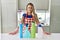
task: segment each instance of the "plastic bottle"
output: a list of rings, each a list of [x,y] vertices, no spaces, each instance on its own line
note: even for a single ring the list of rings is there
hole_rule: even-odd
[[[19,29],[20,38],[23,38],[23,24],[21,23],[20,22]]]
[[[36,29],[35,22],[32,22],[31,33],[31,38],[35,38],[36,34]]]
[[[30,38],[30,33],[28,29],[28,26],[26,26],[26,29],[23,34],[23,38]]]
[[[38,26],[38,34],[37,32],[36,38],[43,38],[44,34],[43,33],[42,25],[40,24],[38,24],[37,28]]]

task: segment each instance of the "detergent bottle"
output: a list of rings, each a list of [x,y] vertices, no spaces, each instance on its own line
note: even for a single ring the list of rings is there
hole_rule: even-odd
[[[23,38],[30,38],[30,33],[28,29],[28,25],[27,25],[25,30],[23,34]]]
[[[23,38],[23,25],[24,24],[20,23],[19,28],[19,32],[20,38]]]
[[[35,22],[32,22],[31,31],[31,38],[35,38],[36,34],[36,29]]]
[[[43,38],[44,34],[43,33],[42,24],[40,22],[37,27],[38,27],[38,31],[36,39],[37,38]]]

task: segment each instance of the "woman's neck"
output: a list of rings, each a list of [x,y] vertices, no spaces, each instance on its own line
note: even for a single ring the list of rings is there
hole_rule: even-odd
[[[28,13],[28,15],[33,15],[30,13]]]
[[[28,15],[31,15],[31,13],[29,14],[28,12]]]

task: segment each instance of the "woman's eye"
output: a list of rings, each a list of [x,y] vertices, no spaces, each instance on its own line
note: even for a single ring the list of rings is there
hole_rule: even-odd
[[[32,7],[27,7],[30,9],[32,9]]]

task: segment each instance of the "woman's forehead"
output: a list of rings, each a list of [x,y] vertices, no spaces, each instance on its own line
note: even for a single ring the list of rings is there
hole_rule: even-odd
[[[32,7],[34,6],[28,5],[28,7]]]

